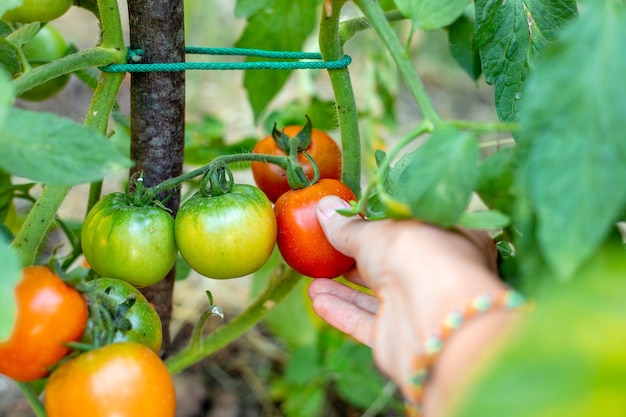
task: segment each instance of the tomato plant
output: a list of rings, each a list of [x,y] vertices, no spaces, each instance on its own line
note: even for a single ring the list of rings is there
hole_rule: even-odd
[[[47,267],[41,266],[31,266],[24,268],[21,279],[14,290],[17,303],[17,319],[9,339],[0,343],[0,373],[19,381],[32,381],[45,377],[49,372],[49,368],[68,354],[70,349],[65,343],[79,341],[86,327],[87,319],[87,305],[81,294],[67,284]]]
[[[48,24],[42,27],[39,31],[23,48],[24,54],[30,65],[34,67],[56,60],[64,56],[67,50],[68,46],[61,33],[54,27]],[[60,76],[36,86],[20,95],[21,98],[33,101],[40,101],[45,100],[55,95],[66,86],[70,77],[68,73]]]
[[[136,286],[148,286],[160,281],[165,277],[175,263],[177,251],[174,235],[174,219],[161,208],[154,206],[135,206],[128,203],[126,193],[111,193],[104,197],[91,209],[84,222],[81,234],[82,246],[86,260],[100,276],[122,279]]]
[[[83,341],[90,343],[99,336],[97,332],[113,332],[112,337],[106,342],[135,342],[145,345],[158,354],[162,344],[162,323],[156,311],[139,290],[129,283],[123,280],[112,278],[98,278],[90,282],[90,292],[93,296],[92,302],[100,306],[93,310],[88,321],[87,328]],[[94,314],[99,316],[93,318]],[[96,332],[93,336],[92,332]]]
[[[335,195],[347,201],[353,201],[357,198],[348,187],[338,180],[324,179],[306,188],[289,191],[281,196],[274,207],[276,215],[278,228],[277,246],[286,263],[302,274],[314,278],[336,278],[349,270],[354,264],[354,259],[346,256],[335,249],[328,241],[317,219],[316,212],[316,205],[324,196]]]
[[[176,217],[175,234],[178,247],[182,256],[192,269],[205,276],[219,279],[240,277],[255,272],[265,263],[271,254],[276,240],[276,219],[270,202],[263,192],[254,186],[243,184],[235,184],[231,191],[221,195],[206,197],[199,193],[183,203]]]
[[[24,23],[37,22],[35,21],[46,22],[56,19],[66,13],[73,4],[73,0],[24,0],[22,5],[6,12],[1,18],[5,20]]]
[[[299,163],[303,168],[305,174],[311,181],[315,175],[311,162],[303,155],[303,151],[311,156],[317,165],[321,178],[341,180],[342,171],[341,150],[333,138],[323,131],[309,126],[289,125],[279,132],[275,127],[272,134],[260,140],[253,148],[253,153],[283,156],[289,153],[288,148],[289,138],[306,135],[306,138],[302,138],[308,145],[299,150],[297,158]],[[273,164],[261,162],[251,162],[251,169],[256,184],[268,197],[273,203],[283,194],[291,189],[289,185],[285,169]]]
[[[162,361],[152,350],[141,344],[130,342],[119,342],[86,352],[65,363],[52,373],[46,386],[45,407],[48,417],[68,417],[89,415],[95,417],[128,416],[175,417],[175,393],[172,379]]]

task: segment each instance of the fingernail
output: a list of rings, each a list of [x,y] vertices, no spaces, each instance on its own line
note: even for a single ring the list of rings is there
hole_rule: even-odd
[[[352,207],[347,202],[340,198],[336,196],[327,196],[322,199],[318,202],[317,209],[320,214],[325,217],[329,217],[335,214],[337,210],[342,209],[348,209]]]

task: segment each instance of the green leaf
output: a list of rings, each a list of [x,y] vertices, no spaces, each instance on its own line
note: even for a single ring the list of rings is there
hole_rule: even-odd
[[[193,165],[204,165],[209,163],[214,159],[219,156],[244,153],[250,152],[258,140],[254,138],[246,138],[236,142],[228,143],[224,140],[225,130],[225,126],[222,120],[210,115],[206,115],[200,122],[187,124],[185,135],[185,163]],[[231,164],[231,169],[248,167],[249,163],[241,163],[237,164]]]
[[[16,252],[10,247],[5,239],[0,236],[0,265],[2,265],[2,272],[0,276],[0,343],[4,342],[10,335],[13,329],[17,313],[17,308],[14,293],[14,288],[21,277],[21,272],[19,260]]]
[[[312,311],[311,301],[308,295],[308,281],[301,279],[283,301],[274,307],[267,315],[263,323],[271,332],[275,336],[290,349],[296,349],[300,347],[313,344],[317,339],[318,329],[323,321]],[[270,258],[262,268],[254,274],[252,289],[253,296],[257,294],[268,285],[269,281],[282,260],[276,248]]]
[[[22,5],[23,4],[23,0],[3,0],[0,4],[0,18],[6,11],[14,9]]]
[[[497,114],[502,121],[515,121],[520,107],[520,100],[524,94],[525,84],[528,73],[535,63],[537,57],[542,54],[550,43],[557,39],[559,30],[566,22],[577,14],[576,0],[475,0],[476,24],[475,47],[479,49],[486,82],[495,86],[495,99]]]
[[[626,83],[619,82],[626,72],[626,56],[623,52],[623,46],[626,41],[626,7],[623,2],[608,1],[586,5],[585,14],[563,33],[562,40],[541,62],[529,83],[520,118],[520,145],[527,149],[527,160],[520,175],[524,177],[519,187],[527,197],[536,222],[538,244],[549,265],[562,278],[567,278],[593,254],[614,228],[614,223],[619,220],[626,205],[626,187],[621,186],[626,182],[626,144],[623,133],[626,110]]]
[[[337,128],[337,118],[335,105],[333,101],[323,101],[316,97],[312,97],[309,103],[302,103],[301,99],[295,100],[268,114],[263,123],[266,132],[271,133],[275,123],[279,130],[283,127],[290,125],[306,125],[306,120],[305,116],[308,115],[311,120],[313,127],[325,131]]]
[[[464,394],[465,401],[457,407],[456,417],[529,417],[555,417],[622,416],[626,414],[626,356],[624,352],[626,333],[619,330],[626,328],[624,272],[626,268],[626,258],[620,244],[616,248],[603,250],[580,271],[574,279],[564,284],[551,280],[545,281],[534,311],[527,314],[527,319],[509,332],[506,344],[489,362],[481,377],[466,385],[469,392]]]
[[[11,109],[0,134],[0,146],[4,155],[0,160],[0,167],[13,175],[29,178],[35,181],[58,185],[72,185],[100,180],[107,175],[132,167],[132,161],[124,156],[103,136],[91,128],[79,125],[70,120],[47,113],[34,112],[17,109]]]
[[[20,70],[20,62],[18,54],[18,51],[15,46],[4,38],[0,38],[0,67],[12,74],[17,74]]]
[[[20,48],[27,43],[37,34],[41,27],[41,25],[38,21],[21,26],[6,37],[6,40],[13,44],[16,47]]]
[[[407,17],[415,28],[428,30],[442,28],[452,23],[462,14],[464,9],[470,0],[395,0],[396,5],[402,14]]]
[[[512,192],[517,164],[517,147],[511,147],[509,148],[504,148],[491,155],[480,163],[479,170],[479,178],[476,190],[481,199],[489,208],[498,210],[504,213],[510,214],[513,210],[514,197]]]
[[[326,393],[323,386],[313,384],[309,384],[300,387],[296,390],[290,391],[289,395],[286,399],[283,405],[284,414],[290,417],[323,417],[325,413],[323,413],[326,402]]]
[[[496,229],[503,228],[509,225],[510,219],[508,216],[496,210],[485,210],[487,211],[463,212],[458,221],[458,225],[468,229]]]
[[[354,406],[364,409],[370,407],[384,389],[386,381],[374,365],[371,349],[364,345],[357,343],[350,339],[344,338],[344,342],[338,351],[331,356],[329,356],[327,365],[330,372],[336,376],[336,388],[341,397]]]
[[[12,31],[11,27],[4,21],[0,20],[0,37],[4,38],[9,35]]]
[[[10,75],[0,67],[0,132],[2,132],[4,122],[14,100],[14,96]]]
[[[304,42],[315,28],[318,16],[319,1],[315,0],[275,0],[273,7],[260,10],[249,18],[247,26],[236,44],[237,47],[282,51],[301,51]],[[290,75],[291,70],[245,70],[244,83],[255,120],[257,120],[270,102],[282,88]],[[248,61],[268,60],[266,58],[260,58],[248,57]]]
[[[237,0],[235,7],[235,17],[240,18],[245,18],[250,16],[266,8],[271,8],[277,0]]]
[[[481,76],[482,72],[479,51],[473,47],[474,31],[474,20],[466,15],[461,15],[458,19],[451,24],[448,28],[449,49],[452,56],[462,69],[475,81]]]
[[[449,128],[443,128],[434,132],[428,140],[415,151],[404,156],[399,163],[403,163],[404,169],[400,172],[397,182],[399,199],[409,205],[412,213],[416,218],[445,227],[454,225],[467,206],[476,183],[478,171],[478,142],[473,134]]]

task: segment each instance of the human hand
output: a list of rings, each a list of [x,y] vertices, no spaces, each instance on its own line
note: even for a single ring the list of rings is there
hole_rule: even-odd
[[[451,231],[413,220],[393,220],[369,221],[356,217],[349,218],[338,214],[335,210],[350,207],[338,197],[325,197],[318,205],[318,218],[330,242],[340,251],[356,260],[356,268],[345,275],[348,280],[372,289],[374,297],[332,280],[318,279],[312,281],[309,288],[314,310],[331,325],[373,348],[375,359],[379,367],[401,386],[410,378],[412,356],[422,352],[422,342],[448,312],[456,307],[463,306],[477,295],[502,289],[504,285],[497,279],[495,264],[497,252],[491,239],[485,232]]]

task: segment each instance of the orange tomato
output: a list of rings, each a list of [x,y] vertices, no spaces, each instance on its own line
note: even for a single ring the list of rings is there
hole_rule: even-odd
[[[17,316],[14,328],[8,340],[0,343],[0,373],[18,381],[32,381],[45,377],[49,372],[49,368],[69,353],[70,349],[66,343],[80,340],[86,327],[88,312],[86,303],[81,294],[66,283],[48,268],[43,266],[30,266],[24,268],[22,277],[15,289],[17,308]]]
[[[161,359],[149,347],[133,342],[118,342],[84,353],[65,363],[52,373],[47,383],[44,401],[47,417],[175,417],[175,392],[172,378]]]

